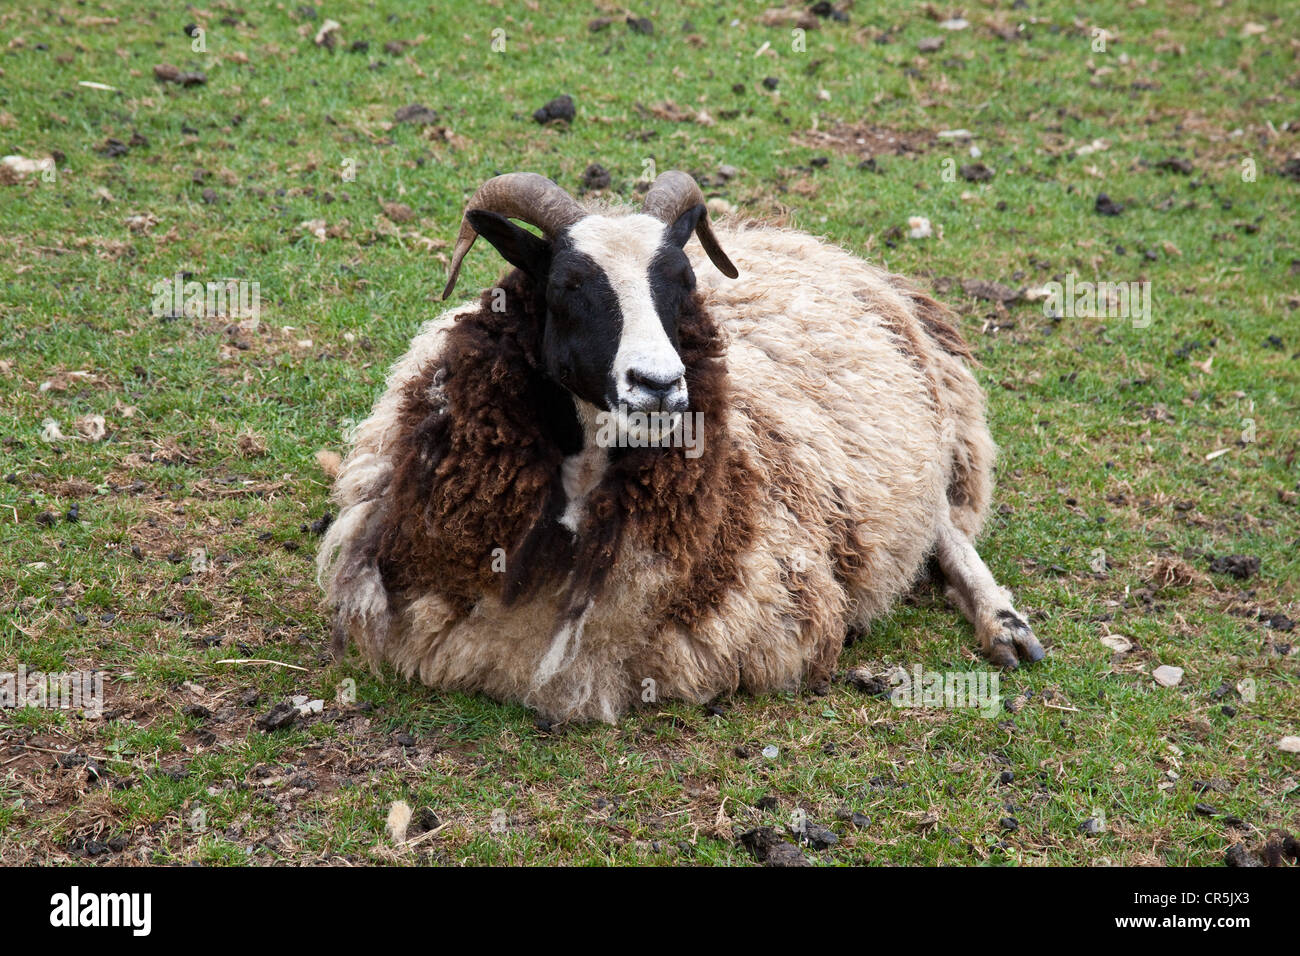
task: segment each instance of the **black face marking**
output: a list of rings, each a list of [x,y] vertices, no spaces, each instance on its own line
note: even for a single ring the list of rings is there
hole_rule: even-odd
[[[583,434],[582,427],[568,392],[548,375],[535,372],[528,383],[528,404],[537,410],[540,427],[566,456],[580,452],[583,446]]]
[[[696,287],[696,277],[683,248],[706,211],[704,205],[698,205],[684,212],[666,231],[661,245],[649,267],[650,287],[656,310],[675,349],[678,345],[677,333],[678,319],[683,305]]]
[[[682,249],[669,245],[662,246],[650,264],[648,272],[651,292],[656,312],[670,341],[676,350],[678,346],[678,320],[683,306],[696,287],[696,279],[688,258]]]
[[[607,408],[613,388],[612,368],[622,329],[621,313],[617,297],[605,273],[590,257],[571,248],[562,239],[556,243],[546,290],[547,316],[542,345],[542,355],[548,375],[579,398],[599,408]]]

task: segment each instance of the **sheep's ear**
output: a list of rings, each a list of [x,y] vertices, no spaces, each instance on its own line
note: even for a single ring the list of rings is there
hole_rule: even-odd
[[[664,240],[680,248],[684,247],[701,219],[706,213],[706,207],[702,204],[698,204],[683,212],[668,229]]]
[[[507,262],[519,268],[536,281],[543,281],[549,272],[552,250],[548,241],[518,226],[500,214],[484,210],[466,211],[466,218],[475,231],[491,244]]]

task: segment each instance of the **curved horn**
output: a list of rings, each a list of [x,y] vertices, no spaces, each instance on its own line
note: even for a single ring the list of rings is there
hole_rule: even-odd
[[[466,211],[479,210],[494,212],[509,218],[518,219],[538,227],[549,237],[587,215],[572,197],[553,181],[538,174],[521,172],[497,176],[484,182],[476,191],[466,207]],[[463,217],[453,254],[449,276],[442,298],[447,299],[456,284],[462,261],[478,235],[467,219]]]
[[[685,212],[692,207],[705,204],[705,199],[697,183],[688,173],[670,169],[658,176],[646,194],[643,203],[643,212],[671,225]],[[695,231],[704,249],[713,263],[722,273],[730,278],[738,278],[738,271],[721,247],[712,229],[707,214],[700,218]]]

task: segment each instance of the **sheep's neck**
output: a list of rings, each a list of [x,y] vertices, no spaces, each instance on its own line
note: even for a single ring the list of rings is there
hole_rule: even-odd
[[[599,430],[598,409],[583,400],[574,398],[575,409],[581,426],[583,441],[581,450],[565,458],[561,465],[561,476],[566,499],[566,504],[560,522],[576,535],[583,519],[587,498],[600,482],[609,464],[609,448],[601,446],[597,439]]]

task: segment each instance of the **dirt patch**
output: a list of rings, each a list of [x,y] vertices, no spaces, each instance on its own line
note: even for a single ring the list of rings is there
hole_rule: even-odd
[[[810,130],[794,138],[797,144],[816,149],[827,149],[837,153],[855,156],[865,162],[880,156],[919,155],[936,147],[941,142],[936,132],[921,130],[902,130],[870,125],[839,124],[828,130]]]

